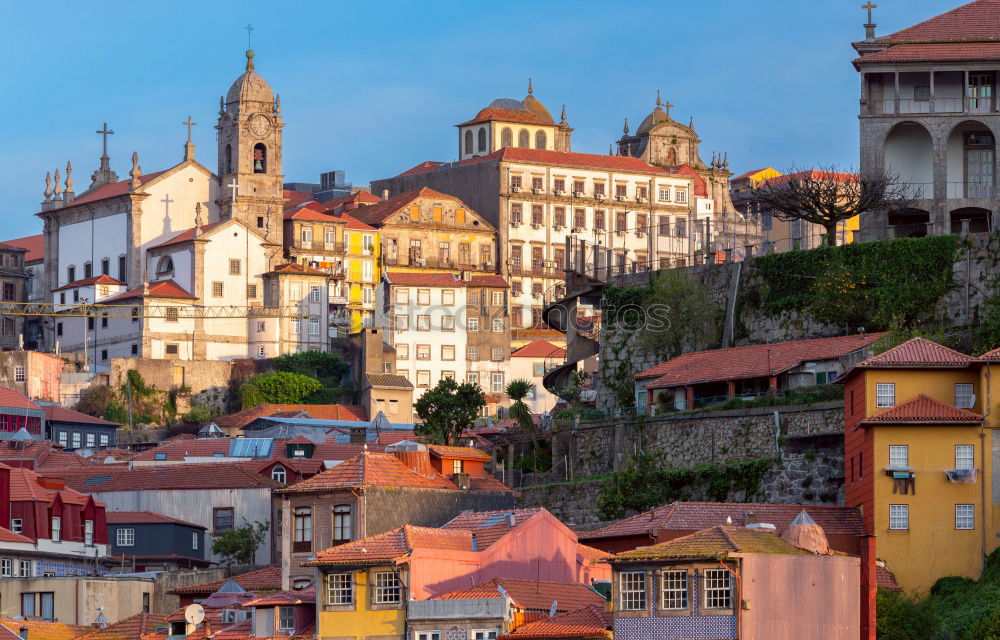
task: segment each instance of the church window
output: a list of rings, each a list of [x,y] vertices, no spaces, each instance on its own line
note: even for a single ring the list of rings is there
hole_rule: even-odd
[[[518,136],[518,147],[523,148],[530,148],[530,135],[527,129],[520,129]]]
[[[84,279],[90,278],[93,276],[92,265],[89,261],[84,264]]]
[[[118,257],[118,279],[123,282],[126,282],[126,256],[122,255]]]
[[[545,131],[541,130],[538,130],[535,135],[535,147],[538,149],[546,149],[547,145],[547,137]]]
[[[71,266],[67,267],[67,282],[75,282],[75,266]]]
[[[480,128],[478,132],[478,151],[482,152],[486,150],[486,132],[485,128]]]
[[[165,345],[165,355],[170,356],[177,356],[179,352],[178,344],[174,343]]]
[[[240,275],[241,271],[241,261],[238,259],[229,259],[229,275]]]
[[[257,299],[257,284],[247,284],[247,299]]]
[[[513,136],[511,128],[506,127],[501,130],[501,147],[509,147],[513,146]]]
[[[169,307],[165,309],[165,321],[174,323],[178,322],[179,316],[179,309],[176,307]]]
[[[232,172],[232,149],[231,145],[227,144],[225,148],[225,156],[224,173],[228,174]]]
[[[158,261],[156,269],[157,275],[171,274],[174,270],[171,256],[162,256]]]
[[[134,322],[138,322],[139,318],[139,308],[137,307],[132,307],[131,310],[131,321]]]
[[[253,168],[254,173],[267,173],[267,154],[266,145],[259,143],[253,147]]]
[[[473,145],[473,132],[470,130],[466,130],[464,135],[465,149],[465,153],[470,154],[474,152]]]
[[[212,296],[218,298],[223,297],[224,291],[223,282],[216,281],[212,283]]]
[[[103,258],[101,261],[101,271],[102,275],[109,275],[110,271],[110,260],[107,258]]]
[[[265,221],[263,216],[258,216],[257,219],[257,228],[264,228],[265,224]]]

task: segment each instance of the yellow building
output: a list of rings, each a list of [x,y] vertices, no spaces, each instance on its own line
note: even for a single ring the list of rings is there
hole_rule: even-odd
[[[984,401],[997,396],[990,388],[991,358],[973,358],[921,338],[916,338],[857,365],[845,374],[845,503],[860,509],[870,534],[876,536],[877,555],[885,561],[903,589],[927,591],[940,577],[957,575],[978,578],[987,555],[998,546],[996,508],[992,481],[994,429],[1000,422]],[[1000,351],[993,361],[1000,362]]]
[[[373,227],[344,212],[338,217],[345,220],[344,233],[344,287],[343,291],[347,304],[347,314],[345,318],[349,333],[359,333],[363,327],[371,326],[375,305],[375,290],[381,278],[380,260],[381,250],[378,230]]]

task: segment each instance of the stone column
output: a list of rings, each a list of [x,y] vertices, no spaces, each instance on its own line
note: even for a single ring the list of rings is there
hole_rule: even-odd
[[[206,243],[202,240],[194,240],[194,252],[192,269],[193,283],[194,284],[192,293],[196,298],[198,304],[205,305],[205,255]],[[205,329],[205,321],[203,316],[199,316],[194,319],[194,332],[192,336],[192,359],[205,359],[207,352]]]
[[[950,232],[948,216],[948,182],[947,147],[951,126],[951,122],[929,127],[932,137],[933,159],[933,196],[929,213],[930,215],[928,234],[938,235]]]

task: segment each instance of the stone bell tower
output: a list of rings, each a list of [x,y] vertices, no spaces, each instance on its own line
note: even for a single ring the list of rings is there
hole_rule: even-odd
[[[268,84],[254,69],[254,51],[247,50],[246,71],[235,80],[225,98],[220,98],[220,108],[217,128],[218,150],[218,175],[220,182],[220,215],[223,220],[235,216],[272,243],[281,246],[283,213],[282,134],[283,123],[280,113],[280,97],[276,98]]]

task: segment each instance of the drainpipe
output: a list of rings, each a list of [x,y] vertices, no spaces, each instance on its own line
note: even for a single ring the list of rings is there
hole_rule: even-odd
[[[986,535],[987,519],[986,486],[986,447],[985,426],[986,420],[991,412],[991,370],[990,365],[987,361],[986,368],[986,377],[985,410],[980,421],[981,459],[982,473],[983,477],[980,482],[981,494],[981,518],[982,522],[980,528],[981,536],[981,574],[985,566],[987,555],[987,544]]]

